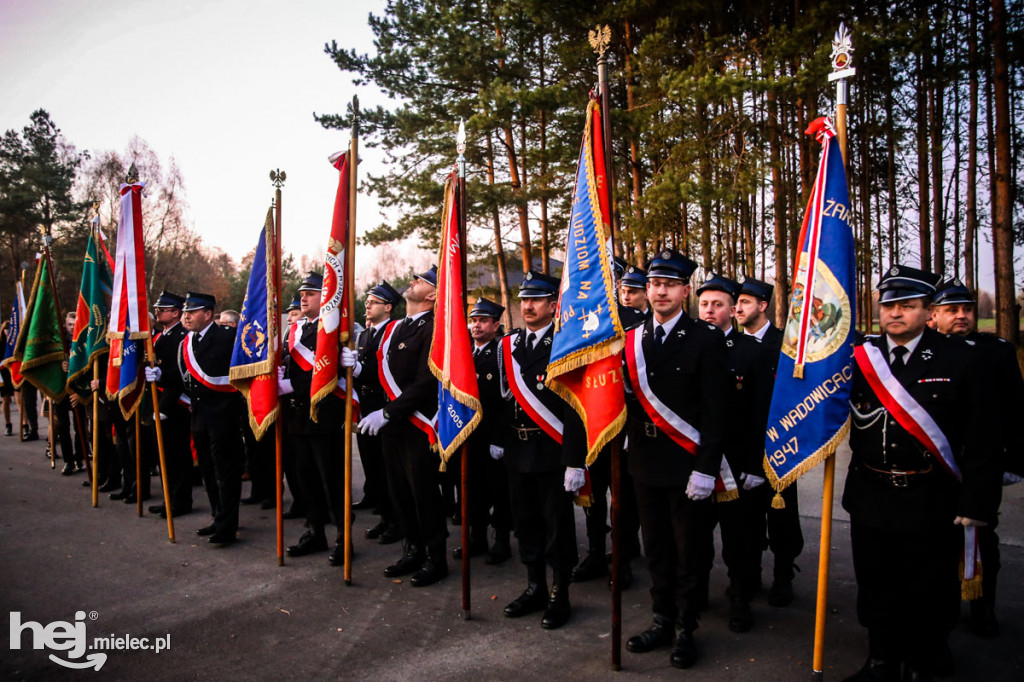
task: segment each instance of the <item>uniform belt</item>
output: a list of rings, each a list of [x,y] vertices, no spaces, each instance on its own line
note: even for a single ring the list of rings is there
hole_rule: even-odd
[[[922,480],[911,478],[913,477],[931,473],[933,469],[931,463],[924,469],[917,470],[883,469],[879,469],[862,462],[861,464],[868,470],[889,483],[896,488],[908,488],[912,482]]]
[[[528,441],[533,439],[539,437],[542,431],[539,427],[521,427],[513,426],[513,431],[516,433],[518,440],[524,441]]]
[[[657,425],[650,421],[633,417],[630,419],[642,428],[642,435],[643,435],[649,438],[657,438],[659,431]]]

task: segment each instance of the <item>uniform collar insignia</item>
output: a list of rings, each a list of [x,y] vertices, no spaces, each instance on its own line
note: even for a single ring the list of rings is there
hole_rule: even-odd
[[[927,361],[932,358],[933,352],[930,348],[926,348],[922,350],[921,356],[923,360]]]

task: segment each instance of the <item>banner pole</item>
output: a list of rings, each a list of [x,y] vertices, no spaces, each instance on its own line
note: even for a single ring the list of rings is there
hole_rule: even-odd
[[[347,240],[345,258],[345,286],[347,290],[347,314],[350,330],[346,346],[351,350],[355,350],[354,317],[354,302],[355,294],[353,277],[355,268],[356,228],[356,216],[359,119],[359,107],[358,96],[354,94],[352,102],[352,128],[348,161],[349,181],[348,224],[346,234]],[[352,586],[352,475],[352,462],[354,367],[346,367],[344,459],[345,513],[343,538],[345,543],[344,552],[344,581],[347,586]]]
[[[470,494],[469,485],[469,450],[465,441],[460,447],[461,490],[460,495],[461,519],[461,541],[462,601],[461,616],[463,620],[471,620],[470,508],[469,503]],[[466,164],[465,159],[466,139],[464,123],[460,120],[457,136],[457,189],[456,204],[458,212],[458,226],[462,288],[460,300],[465,308],[467,297],[466,267],[467,263],[466,244]]]
[[[278,567],[284,566],[283,487],[283,449],[284,419],[283,411],[279,410],[274,426],[275,458],[276,558]],[[277,294],[274,305],[274,312],[279,322],[281,318],[280,304],[281,280],[281,254],[282,186],[286,179],[286,173],[278,169],[270,172],[270,178],[275,187],[274,207],[275,211],[272,240],[275,256],[274,277]],[[288,334],[282,335],[279,330],[276,350],[274,354],[275,362],[273,378],[276,382],[278,369],[281,365],[282,346]]]
[[[93,391],[92,418],[92,466],[91,497],[92,507],[98,507],[98,476],[99,458],[98,454],[99,442],[98,417],[99,411],[99,396],[98,391]],[[93,358],[93,381],[99,382],[99,358]]]
[[[832,454],[824,463],[821,523],[815,625],[815,635],[812,668],[812,681],[819,682],[823,681],[825,627],[827,615],[828,583],[829,578],[836,455]],[[828,77],[829,81],[836,81],[836,131],[841,153],[845,166],[847,158],[846,142],[847,138],[847,79],[855,74],[855,69],[850,67],[850,56],[853,50],[846,25],[842,22],[834,37],[832,55],[834,71]]]

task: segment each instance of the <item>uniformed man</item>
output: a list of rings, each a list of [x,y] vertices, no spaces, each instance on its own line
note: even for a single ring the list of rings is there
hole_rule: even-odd
[[[960,586],[958,567],[965,529],[993,522],[1000,478],[990,441],[989,402],[982,397],[974,355],[961,339],[951,338],[926,328],[937,277],[927,272],[900,265],[887,271],[878,282],[882,334],[856,347],[850,400],[853,418],[850,440],[852,455],[842,503],[850,515],[854,567],[858,589],[858,619],[869,633],[869,656],[862,669],[847,680],[930,680],[934,675],[952,673],[947,638],[959,614]]]
[[[646,293],[647,279],[646,275],[642,269],[635,266],[628,266],[619,283],[619,300],[621,305],[637,310],[642,314],[645,320],[652,315]]]
[[[285,331],[290,328],[292,324],[302,318],[301,303],[299,296],[297,294],[285,309],[284,311],[287,316],[287,322],[288,326]]]
[[[182,311],[185,298],[164,289],[153,306],[156,320],[163,328],[154,338],[154,350],[157,362],[155,368],[145,367],[145,373],[147,382],[157,382],[159,395],[159,416],[161,420],[172,516],[177,517],[191,512],[193,503],[192,493],[193,463],[190,440],[190,417],[188,408],[182,401],[184,386],[177,365],[180,346],[187,336],[187,331],[181,323]],[[165,504],[150,506],[149,511],[166,518]]]
[[[380,433],[388,483],[397,518],[405,537],[403,556],[384,571],[385,577],[397,577],[413,573],[410,582],[415,587],[427,586],[445,577],[448,572],[446,549],[447,530],[439,484],[437,455],[430,450],[434,439],[433,425],[438,405],[437,382],[429,370],[428,361],[433,332],[437,271],[436,266],[416,276],[404,294],[407,317],[389,324],[382,337],[378,355],[381,383],[389,398],[385,407],[370,413],[359,422],[360,432],[372,436]],[[343,363],[352,362],[351,355],[345,354]]]
[[[1024,474],[1024,443],[1016,420],[1024,413],[1024,383],[1013,345],[999,337],[978,332],[975,301],[969,290],[958,279],[952,278],[943,282],[937,289],[932,316],[938,332],[963,338],[974,349],[983,369],[985,380],[994,398],[994,406],[998,412],[995,422],[997,432],[995,446],[1005,485],[1019,482]],[[996,531],[997,523],[979,528],[977,534],[983,573],[982,597],[970,601],[969,630],[981,637],[994,637],[998,635],[999,627],[994,608],[1000,562],[999,541]],[[1000,487],[995,493],[1001,498],[1002,492]]]
[[[697,265],[683,254],[667,249],[652,260],[648,272],[648,296],[654,317],[627,332],[626,346],[629,468],[634,480],[644,544],[652,581],[653,625],[627,641],[627,649],[638,654],[675,643],[669,660],[674,667],[689,668],[698,660],[698,650],[693,635],[698,626],[699,610],[698,595],[699,569],[695,553],[699,539],[699,505],[708,505],[721,464],[728,411],[725,345],[722,333],[712,325],[690,318],[682,308],[691,291],[689,280]]]
[[[553,318],[556,308],[560,280],[531,270],[526,275],[519,292],[520,308],[526,329],[516,329],[500,340],[502,393],[506,399],[503,459],[507,465],[513,519],[521,560],[527,569],[527,588],[519,597],[507,605],[504,611],[505,617],[516,618],[543,609],[542,628],[555,629],[567,623],[571,610],[568,591],[572,570],[578,559],[576,543],[573,497],[585,482],[584,453],[580,448],[561,448],[565,402],[545,385],[553,335]],[[553,570],[552,590],[548,593],[546,565]]]
[[[384,329],[391,320],[393,310],[402,300],[402,296],[385,279],[368,291],[365,303],[366,317],[366,329],[358,335],[355,349],[354,382],[360,398],[360,409],[366,415],[386,406],[387,398],[379,378],[377,353]],[[369,509],[380,516],[379,523],[365,531],[367,539],[376,539],[382,544],[390,544],[402,538],[390,497],[385,466],[381,449],[381,436],[358,433],[357,438],[360,456],[365,478],[362,500],[352,505],[354,509]],[[347,348],[342,351],[343,355],[350,352]]]
[[[771,495],[765,495],[765,512],[767,519],[767,543],[774,557],[773,582],[766,599],[770,605],[776,607],[787,607],[793,600],[793,581],[796,569],[796,560],[802,552],[804,542],[800,521],[797,482],[793,482],[780,493],[786,506],[780,510],[771,507]],[[766,314],[774,289],[772,285],[753,278],[740,278],[742,288],[736,304],[736,318],[746,334],[761,340],[764,353],[763,362],[769,366],[774,377],[783,340],[783,332],[769,322]],[[766,427],[770,405],[771,388],[769,386],[767,403],[762,405],[758,417],[757,428]]]
[[[197,530],[197,535],[206,536],[208,543],[226,545],[234,542],[237,538],[244,457],[238,416],[243,407],[241,395],[229,384],[229,371],[236,330],[214,324],[215,296],[188,291],[183,307],[182,323],[189,334],[179,347],[178,365],[183,381],[183,388],[191,403],[191,432],[213,516],[213,523]]]
[[[473,343],[473,356],[482,409],[482,419],[468,441],[469,462],[470,556],[486,555],[485,563],[492,565],[501,564],[511,556],[510,537],[512,518],[507,469],[501,461],[504,454],[502,442],[504,403],[501,390],[498,362],[499,348],[499,334],[504,307],[484,298],[479,298],[469,312],[469,328]],[[495,535],[494,543],[488,547],[487,526],[493,527]],[[452,554],[457,558],[461,558],[462,547]]]
[[[765,362],[761,341],[751,335],[742,334],[733,323],[733,313],[742,288],[741,283],[711,272],[697,291],[699,317],[722,331],[726,341],[726,354],[731,383],[729,402],[730,419],[738,428],[730,429],[725,441],[725,456],[737,485],[736,500],[713,505],[704,542],[705,553],[703,565],[701,600],[705,600],[714,553],[713,528],[717,522],[721,525],[722,557],[728,569],[729,629],[735,632],[747,632],[753,625],[749,603],[760,585],[761,559],[766,530],[765,508],[772,493],[764,475],[762,461],[764,431],[757,416],[769,410],[773,380],[772,368]]]
[[[325,527],[330,522],[336,526],[335,548],[329,557],[329,564],[343,566],[346,539],[343,459],[336,448],[344,433],[344,401],[331,393],[318,403],[318,420],[313,422],[310,412],[312,378],[316,355],[317,333],[323,275],[311,271],[299,287],[300,307],[303,317],[289,329],[289,354],[284,358],[282,376],[277,383],[284,407],[288,449],[295,455],[296,467],[305,505],[307,528],[298,543],[287,548],[288,556],[299,557],[328,549]]]

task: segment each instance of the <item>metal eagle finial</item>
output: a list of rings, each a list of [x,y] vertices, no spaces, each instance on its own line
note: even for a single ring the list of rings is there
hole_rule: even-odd
[[[270,179],[275,187],[278,188],[282,187],[286,179],[286,173],[279,169],[270,171]]]
[[[139,180],[139,176],[136,164],[132,162],[128,170],[125,180],[126,184],[136,184]]]
[[[588,36],[589,42],[595,53],[603,57],[609,46],[611,41],[611,33],[610,26],[606,25],[597,25],[594,30],[590,31]]]

